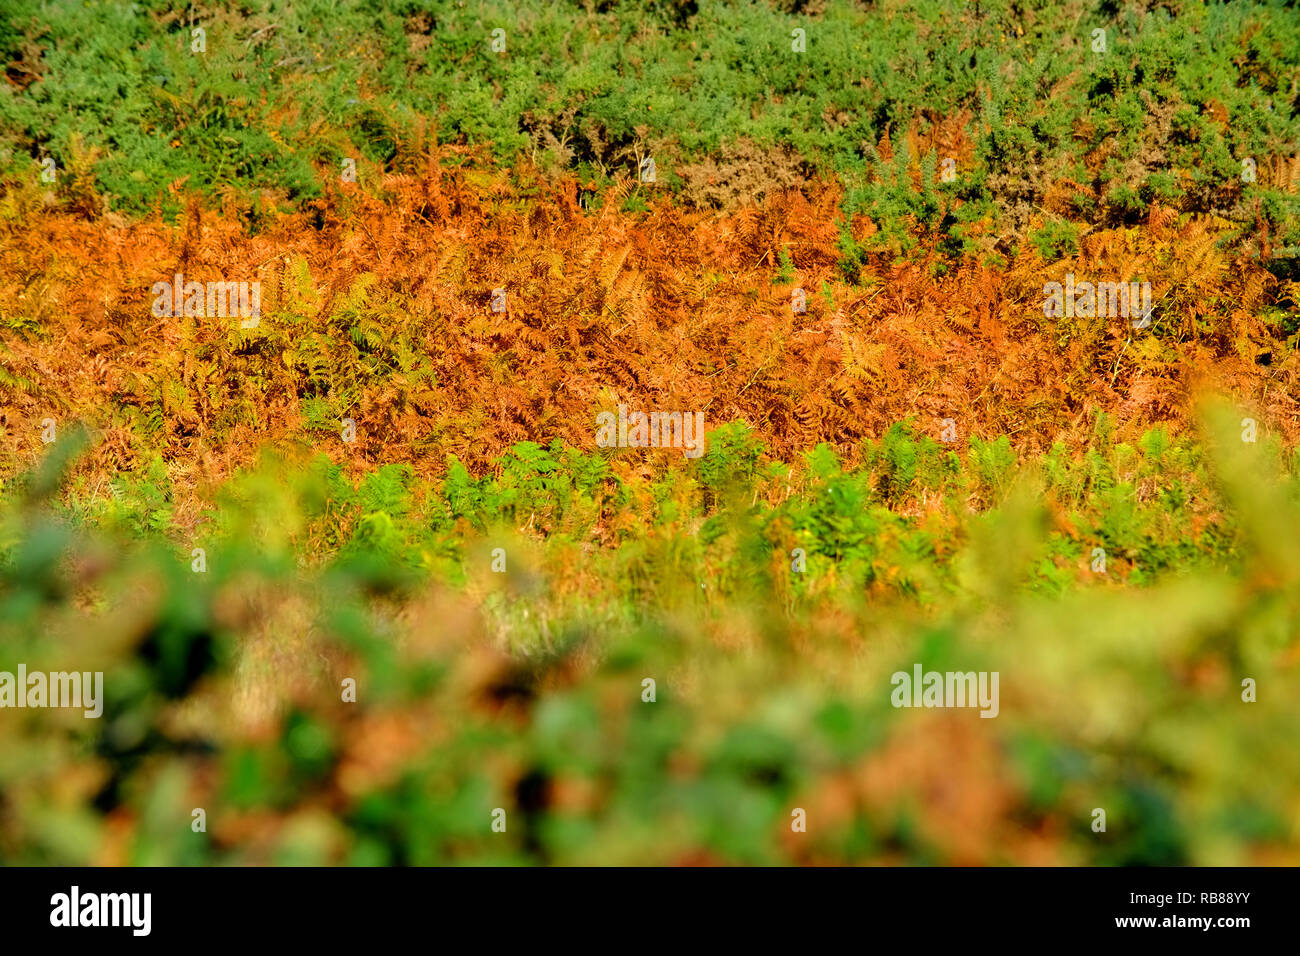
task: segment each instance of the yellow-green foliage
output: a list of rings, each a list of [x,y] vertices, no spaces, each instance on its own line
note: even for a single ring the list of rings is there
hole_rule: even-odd
[[[405,467],[387,466],[354,483],[324,459],[298,464],[268,459],[227,485],[192,538],[168,523],[165,469],[116,493],[109,512],[72,492],[58,508],[48,503],[69,446],[13,488],[0,532],[0,668],[103,670],[107,703],[99,721],[61,710],[0,710],[0,855],[9,862],[550,863],[796,862],[1065,863],[1297,862],[1297,635],[1300,631],[1300,484],[1270,443],[1243,444],[1233,415],[1217,410],[1196,445],[1149,433],[1139,450],[1099,442],[1092,455],[1015,463],[996,441],[951,458],[900,427],[848,471],[823,447],[797,466],[766,460],[740,427],[713,433],[707,456],[660,479],[621,468],[621,459],[525,444],[480,478],[454,465],[440,485],[421,485]],[[891,673],[924,669],[999,672],[1001,705],[995,720],[970,709],[908,710],[891,707]],[[1094,545],[1112,554],[1104,574],[1088,567]],[[793,809],[807,811],[808,833],[790,832]],[[190,830],[192,808],[207,810],[207,832]],[[207,571],[191,571],[191,548],[205,548]],[[507,810],[507,833],[492,833],[493,809]],[[792,571],[792,548],[806,549],[806,572]],[[1106,832],[1091,830],[1094,808],[1107,810]],[[341,700],[344,679],[356,679],[357,702]],[[1245,678],[1257,683],[1256,702],[1242,700]]]

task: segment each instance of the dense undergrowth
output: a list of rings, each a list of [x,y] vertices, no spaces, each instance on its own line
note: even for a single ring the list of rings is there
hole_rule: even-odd
[[[918,224],[950,254],[1007,255],[1030,240],[1041,251],[1067,252],[1090,227],[1138,223],[1151,203],[1230,218],[1243,229],[1241,239],[1291,277],[1300,237],[1297,200],[1300,19],[1288,3],[1015,3],[1003,0],[956,6],[947,2],[611,3],[262,2],[235,5],[156,2],[79,4],[15,0],[0,22],[0,57],[9,60],[9,81],[0,92],[0,176],[21,180],[47,155],[70,173],[59,193],[70,204],[96,203],[96,193],[120,211],[181,213],[180,184],[223,202],[253,223],[279,204],[302,205],[320,195],[348,156],[358,161],[362,184],[421,167],[424,150],[438,143],[489,144],[504,164],[523,154],[550,171],[570,171],[597,191],[619,178],[636,180],[643,158],[656,159],[656,184],[704,207],[757,199],[817,172],[841,179],[845,216],[868,215],[882,230],[867,241],[843,229],[844,267],[852,272],[871,251],[907,252]],[[937,172],[948,158],[960,176],[945,183]],[[641,209],[646,187],[617,199]],[[192,52],[194,27],[205,29],[203,53]],[[1240,175],[1247,158],[1258,168],[1253,184]]]
[[[713,431],[700,463],[651,472],[633,455],[521,443],[476,479],[454,458],[442,480],[420,480],[409,466],[389,464],[353,479],[326,456],[298,453],[296,468],[273,456],[231,478],[193,522],[182,520],[175,503],[181,496],[161,458],[139,473],[114,479],[103,494],[93,495],[83,476],[67,493],[66,516],[75,526],[98,528],[132,537],[158,535],[175,541],[184,554],[197,545],[217,554],[245,535],[314,561],[381,558],[394,587],[416,586],[433,578],[466,585],[466,563],[497,534],[510,544],[522,533],[545,550],[537,556],[575,591],[594,580],[639,608],[660,601],[655,583],[671,570],[670,589],[691,580],[726,598],[738,587],[785,585],[819,594],[827,569],[854,591],[897,593],[931,605],[955,588],[954,550],[982,511],[998,507],[1029,468],[1051,507],[1031,588],[1054,594],[1093,575],[1093,548],[1108,554],[1103,580],[1141,584],[1159,575],[1234,561],[1236,526],[1223,509],[1207,470],[1202,443],[1151,429],[1133,446],[1114,440],[1104,415],[1085,455],[1072,454],[1059,444],[1039,458],[1021,462],[1008,439],[973,440],[963,456],[903,423],[863,446],[860,466],[847,468],[825,443],[789,463],[771,459],[741,422]],[[799,575],[787,568],[797,547],[806,557]]]
[[[0,542],[0,642],[35,668],[69,663],[109,673],[103,718],[4,710],[0,852],[11,862],[134,863],[265,862],[291,863],[580,862],[1278,863],[1296,860],[1296,629],[1300,622],[1300,481],[1273,448],[1241,443],[1232,413],[1220,409],[1214,439],[1190,444],[1151,431],[1136,449],[1105,439],[1084,457],[1056,450],[1038,463],[1018,462],[1005,440],[975,445],[959,457],[900,426],[864,452],[864,466],[848,470],[823,446],[793,465],[769,460],[740,426],[714,433],[706,457],[660,478],[619,477],[617,463],[561,447],[519,446],[483,479],[454,467],[442,483],[423,483],[389,465],[353,484],[325,459],[263,463],[232,481],[193,534],[173,524],[165,475],[115,489],[108,499],[51,501],[75,434],[10,497]],[[1003,678],[999,719],[985,722],[973,711],[900,711],[889,706],[889,672],[920,661],[931,669],[995,669]],[[1105,834],[1089,829],[1095,807],[1110,814]],[[795,808],[808,814],[808,834],[790,832]],[[490,830],[494,809],[507,812],[507,833]],[[1258,701],[1242,702],[1244,679],[1258,683]],[[192,808],[206,811],[206,831],[191,830]],[[793,548],[805,549],[806,570],[793,570]],[[339,691],[355,679],[355,704]]]
[[[617,407],[703,410],[707,429],[734,419],[749,422],[772,452],[787,458],[825,441],[851,461],[863,441],[908,418],[937,439],[944,418],[955,421],[958,442],[1007,434],[1019,448],[1042,454],[1058,441],[1076,451],[1086,444],[1097,412],[1109,413],[1130,443],[1151,427],[1186,428],[1190,398],[1206,387],[1234,395],[1265,429],[1300,439],[1297,287],[1226,247],[1232,230],[1222,221],[1153,206],[1141,228],[1098,230],[1069,259],[1047,264],[1030,250],[1005,271],[968,263],[939,278],[918,262],[875,264],[852,284],[837,273],[836,190],[784,192],[731,214],[693,214],[663,199],[647,215],[582,209],[566,183],[459,164],[463,155],[432,153],[421,176],[391,177],[381,199],[342,185],[316,213],[278,217],[256,236],[231,217],[194,205],[182,224],[115,224],[42,207],[36,191],[15,190],[0,205],[0,480],[30,466],[42,449],[42,422],[82,421],[100,438],[88,467],[104,480],[162,455],[187,483],[218,483],[268,442],[311,440],[356,465],[408,464],[422,473],[441,473],[449,454],[479,469],[522,440],[592,448],[596,415]],[[1124,316],[1045,317],[1042,287],[1067,275],[1148,280],[1153,304],[1150,328],[1136,331]],[[239,318],[151,315],[151,285],[176,273],[201,282],[240,277],[262,282],[262,320],[244,329]],[[344,419],[355,422],[354,442],[341,440]],[[503,289],[504,310],[494,311],[495,289]],[[806,312],[792,308],[802,289]]]
[[[1300,307],[1299,19],[1292,3],[532,2],[69,3],[13,0],[0,17],[0,671],[103,671],[104,713],[0,707],[0,862],[42,864],[776,864],[1290,864],[1300,860]],[[599,448],[596,416],[618,407],[699,412],[708,438],[698,459],[671,448]],[[999,711],[892,707],[891,674],[913,669],[1000,674]],[[157,313],[152,286],[179,273],[195,282],[260,282],[261,316]],[[1149,318],[1044,309],[1050,282],[1151,283]]]

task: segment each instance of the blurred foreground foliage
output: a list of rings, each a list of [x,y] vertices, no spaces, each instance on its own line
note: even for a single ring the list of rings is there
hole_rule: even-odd
[[[742,423],[711,432],[705,457],[653,472],[633,450],[598,454],[525,442],[477,478],[453,461],[440,482],[391,464],[352,480],[325,457],[264,461],[224,485],[196,523],[177,521],[162,464],[97,495],[65,479],[78,437],[70,428],[39,469],[7,484],[0,526],[0,669],[104,671],[105,713],[96,721],[75,710],[0,709],[0,860],[13,864],[478,864],[889,863],[1294,864],[1300,860],[1300,672],[1300,461],[1271,439],[1242,443],[1234,414],[1212,407],[1197,439],[1148,432],[1137,448],[1113,442],[1102,420],[1089,450],[1020,462],[1004,438],[953,452],[902,423],[862,449],[862,464],[848,469],[823,445],[790,464],[770,459]],[[1000,672],[1000,715],[989,721],[973,709],[894,710],[889,675],[919,663],[927,670]],[[807,833],[791,832],[794,808],[807,812]],[[1242,702],[1243,679],[1257,682],[1257,702]],[[1107,831],[1092,832],[1093,809],[1106,810]],[[506,833],[492,832],[494,809],[506,811]],[[792,572],[793,549],[804,549],[806,572]],[[193,809],[206,811],[206,831],[191,829]],[[356,702],[342,700],[346,679],[356,680]]]

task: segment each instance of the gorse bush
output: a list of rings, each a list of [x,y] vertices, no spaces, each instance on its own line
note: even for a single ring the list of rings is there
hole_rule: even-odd
[[[789,148],[813,169],[844,181],[847,219],[865,213],[880,229],[870,237],[844,225],[846,269],[874,251],[902,254],[915,247],[914,231],[943,234],[943,254],[1009,252],[1032,222],[1133,223],[1151,201],[1267,227],[1286,249],[1300,245],[1294,181],[1300,26],[1284,7],[1272,3],[1182,4],[1112,10],[1071,2],[1029,8],[1001,1],[955,10],[947,3],[826,4],[818,13],[750,2],[649,6],[536,3],[458,5],[375,2],[217,5],[199,11],[169,5],[44,3],[19,0],[0,19],[0,40],[23,80],[0,94],[0,143],[8,182],[36,177],[34,160],[49,155],[64,169],[87,166],[97,189],[116,209],[180,214],[179,186],[237,206],[255,224],[267,200],[301,206],[338,181],[343,158],[355,159],[365,188],[378,189],[384,172],[413,172],[430,143],[488,144],[507,163],[520,156],[600,185],[636,175],[639,160],[654,156],[660,184],[690,198],[713,194],[709,179],[781,180]],[[941,183],[935,170],[945,159],[954,162],[955,180]],[[192,52],[194,28],[205,30],[205,52]],[[1258,165],[1256,182],[1243,182],[1244,160]]]

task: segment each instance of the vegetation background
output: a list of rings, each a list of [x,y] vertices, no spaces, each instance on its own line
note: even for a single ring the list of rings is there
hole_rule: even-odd
[[[402,2],[84,3],[11,0],[0,22],[0,670],[103,670],[105,713],[0,708],[0,861],[32,864],[1289,864],[1300,859],[1300,385],[1300,195],[1300,18],[1293,3]],[[594,416],[618,405],[705,411],[707,453],[595,447]],[[913,667],[1000,672],[1000,712],[893,709],[889,675]],[[1042,287],[1069,274],[1152,283],[1152,326],[1138,330],[1122,317],[1044,317]],[[150,286],[179,272],[196,281],[261,281],[262,318],[154,317]]]

